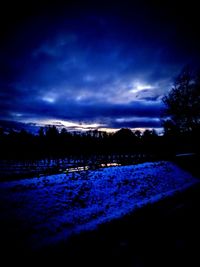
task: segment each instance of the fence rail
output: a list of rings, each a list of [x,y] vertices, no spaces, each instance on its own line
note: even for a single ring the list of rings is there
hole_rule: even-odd
[[[71,157],[60,159],[52,159],[30,160],[0,160],[0,181],[7,180],[13,180],[19,178],[47,175],[58,173],[65,173],[72,170],[76,171],[83,171],[91,169],[95,169],[105,167],[121,165],[127,165],[140,163],[146,161],[155,160],[155,156],[150,154],[137,153],[139,154],[125,154],[121,155],[117,154],[112,155],[95,155],[88,157]]]

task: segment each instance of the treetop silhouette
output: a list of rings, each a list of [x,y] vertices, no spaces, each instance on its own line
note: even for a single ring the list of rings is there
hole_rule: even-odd
[[[172,88],[166,96],[164,96],[163,101],[166,106],[166,111],[165,115],[170,117],[165,121],[163,125],[165,129],[169,127],[171,123],[172,128],[177,130],[182,133],[193,133],[198,130],[199,132],[200,126],[200,77],[199,73],[195,73],[191,71],[192,70],[188,67],[184,67],[180,74],[176,78],[174,84]]]

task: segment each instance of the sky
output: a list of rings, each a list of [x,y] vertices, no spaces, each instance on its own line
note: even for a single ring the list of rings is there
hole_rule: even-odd
[[[159,3],[152,1],[75,1],[59,1],[49,4],[42,1],[29,1],[25,4],[19,1],[9,1],[1,9],[0,29],[1,33],[0,42],[0,124],[16,127],[29,126],[41,126],[52,124],[72,130],[84,130],[95,129],[111,131],[127,127],[133,129],[161,129],[161,117],[165,108],[162,99],[172,87],[175,78],[186,64],[198,67],[200,55],[199,47],[200,47],[198,23],[198,8],[193,1],[186,3],[171,1]]]

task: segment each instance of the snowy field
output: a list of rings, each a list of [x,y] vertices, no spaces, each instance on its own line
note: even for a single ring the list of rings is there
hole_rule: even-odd
[[[158,162],[150,162],[136,165],[111,167],[90,171],[75,172],[41,177],[0,183],[0,218],[1,224],[9,223],[13,221],[19,222],[17,231],[22,235],[27,245],[35,249],[61,241],[65,240],[73,234],[82,231],[95,229],[98,225],[123,216],[146,204],[155,202],[178,191],[183,190],[199,181],[188,173],[184,171],[171,162],[162,161]]]

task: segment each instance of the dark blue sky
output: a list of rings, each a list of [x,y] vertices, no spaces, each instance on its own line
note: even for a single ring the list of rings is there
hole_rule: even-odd
[[[181,4],[169,1],[165,4],[141,1],[137,5],[132,1],[100,1],[76,1],[66,4],[59,1],[51,5],[36,1],[25,4],[20,3],[14,4],[10,3],[1,10],[1,31],[2,35],[0,46],[0,120],[16,122],[27,123],[64,125],[72,129],[78,130],[83,128],[118,129],[123,127],[136,128],[160,128],[160,116],[163,110],[162,98],[172,86],[173,80],[185,64],[198,66],[200,55],[199,49],[198,8],[193,3]]]

